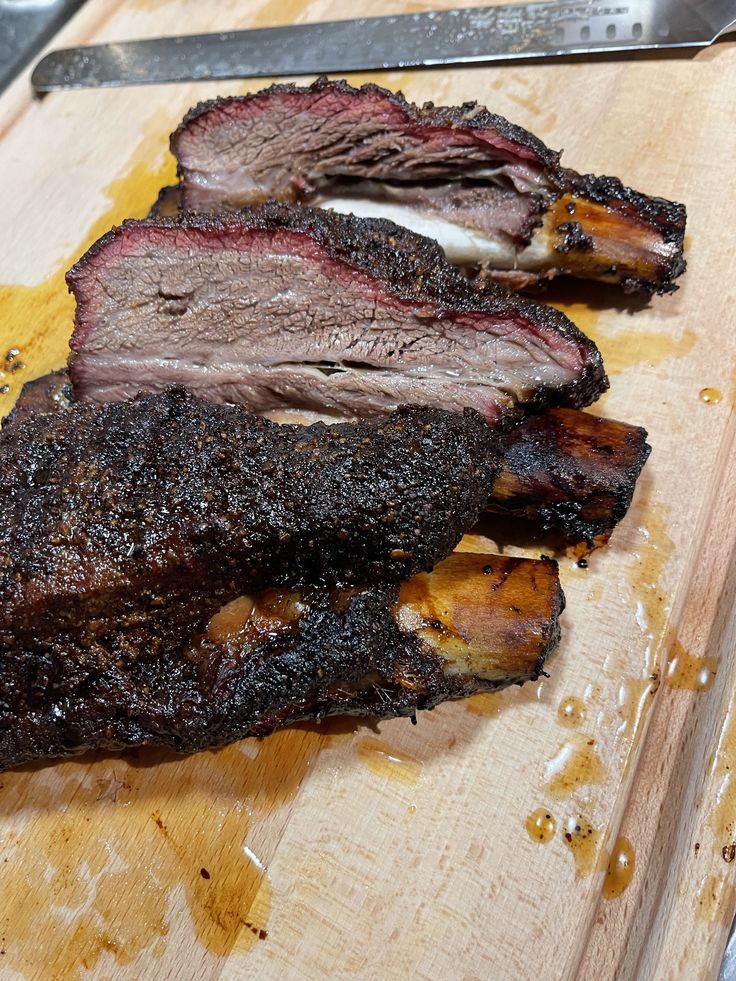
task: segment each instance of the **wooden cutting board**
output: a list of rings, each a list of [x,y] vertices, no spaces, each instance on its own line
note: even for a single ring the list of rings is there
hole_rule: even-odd
[[[561,573],[568,600],[563,641],[543,683],[442,707],[413,726],[402,720],[371,725],[353,721],[301,728],[183,760],[152,750],[0,773],[0,973],[1,977],[228,978],[706,978],[715,976],[736,904],[736,745],[734,575],[736,328],[733,265],[736,44],[722,43],[695,55],[371,75],[414,100],[454,104],[475,98],[565,150],[564,162],[578,169],[615,174],[636,188],[687,202],[689,268],[680,291],[644,307],[615,293],[570,286],[551,295],[600,343],[613,385],[599,411],[647,426],[654,449],[629,514],[607,547],[582,568],[563,555]],[[166,137],[186,109],[200,99],[261,88],[262,82],[63,93],[32,101],[26,73],[0,100],[1,351],[20,350],[1,377],[0,412],[8,412],[21,383],[64,363],[72,313],[62,274],[89,242],[122,217],[143,215],[159,187],[175,175]],[[452,6],[451,2],[319,0],[127,0],[91,0],[55,41],[59,45]],[[511,529],[490,539],[468,536],[465,547],[538,555],[542,546],[510,541]]]

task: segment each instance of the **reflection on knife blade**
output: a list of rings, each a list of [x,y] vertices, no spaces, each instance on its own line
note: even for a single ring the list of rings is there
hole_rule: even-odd
[[[375,70],[633,50],[705,46],[736,25],[736,12],[732,0],[707,0],[697,3],[672,0],[637,0],[613,6],[591,2],[514,4],[296,25],[224,33],[161,38],[66,49],[50,53],[37,64],[31,79],[37,93],[59,89],[201,80]]]

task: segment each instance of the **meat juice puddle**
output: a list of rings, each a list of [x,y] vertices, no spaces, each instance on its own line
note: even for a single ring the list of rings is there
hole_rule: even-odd
[[[601,785],[607,777],[607,771],[596,748],[595,741],[592,737],[580,733],[578,736],[565,742],[556,755],[546,764],[545,779],[545,790],[554,799],[560,801],[571,798],[582,786]]]
[[[723,871],[707,874],[701,879],[695,912],[698,919],[710,923],[719,923],[725,931],[731,926],[736,905],[736,884],[733,871],[736,860],[736,702],[733,698],[721,728],[716,749],[708,763],[709,776],[715,777],[718,787],[713,805],[708,818],[708,824],[713,837],[713,846],[716,852],[716,864],[721,866]]]
[[[715,777],[718,789],[708,818],[708,822],[716,854],[716,864],[721,865],[722,871],[706,875],[701,879],[695,912],[698,919],[710,923],[718,923],[726,930],[731,926],[736,905],[736,884],[733,871],[736,860],[736,701],[732,698],[718,738],[718,744],[708,763],[709,776]]]
[[[732,910],[736,904],[736,884],[732,880],[732,876],[724,874],[710,874],[701,880],[696,903],[696,915],[698,919],[707,923],[719,922],[728,929],[732,922]]]
[[[628,530],[628,540],[620,543],[630,561],[623,571],[621,587],[627,618],[632,617],[640,639],[630,638],[628,650],[608,655],[602,665],[603,673],[609,683],[603,687],[610,693],[605,696],[604,706],[598,713],[597,725],[612,729],[613,738],[612,750],[606,756],[625,773],[635,759],[645,722],[667,667],[666,626],[671,604],[663,579],[666,567],[675,547],[666,530],[669,510],[666,505],[652,501],[638,494],[625,520]],[[637,670],[636,655],[641,657]],[[620,534],[627,533],[622,525]],[[613,685],[613,703],[610,696]]]
[[[718,667],[719,659],[711,656],[697,657],[690,655],[679,641],[675,640],[668,654],[667,669],[664,682],[670,687],[699,692],[709,691],[714,682]]]
[[[598,752],[595,739],[590,734],[575,732],[564,742],[555,756],[546,763],[544,790],[546,795],[554,800],[574,805],[573,814],[564,819],[560,828],[562,840],[572,853],[576,879],[582,879],[604,867],[607,857],[603,848],[603,830],[597,827],[582,809],[590,800],[590,787],[602,785],[607,778],[608,772]],[[585,722],[588,714],[588,702],[576,696],[568,695],[562,698],[557,708],[557,721],[566,728],[576,730]],[[531,839],[545,843],[552,838],[557,827],[556,819],[549,820],[550,810],[541,807],[527,818],[526,829]],[[535,837],[531,830],[541,825],[540,833]]]
[[[634,616],[644,641],[642,677],[623,678],[621,666],[607,665],[606,676],[620,680],[617,712],[621,721],[614,743],[621,746],[620,761],[626,768],[634,758],[645,720],[662,677],[669,686],[696,691],[707,691],[713,684],[717,667],[716,658],[692,658],[677,640],[667,651],[666,632],[669,604],[663,581],[665,569],[674,547],[666,531],[667,507],[661,504],[635,500],[640,517],[636,529],[637,540],[632,544],[633,560],[627,579],[635,605]],[[574,856],[576,879],[605,870],[601,892],[604,899],[613,900],[626,891],[634,876],[636,864],[633,846],[626,837],[617,837],[609,854],[603,843],[602,831],[581,812],[578,817],[569,818],[562,825],[563,839]],[[719,747],[710,765],[721,778],[717,798],[709,819],[714,836],[722,844],[723,861],[736,861],[736,789],[733,726],[726,723]],[[588,763],[583,760],[580,771],[574,766],[565,774],[565,763],[573,759],[573,749],[566,745],[548,767],[548,794],[559,799],[567,788],[575,796],[575,784],[586,778]],[[701,882],[698,916],[713,920],[733,899],[734,891],[723,876],[711,876]],[[555,819],[550,809],[540,808],[527,817],[526,829],[531,840],[546,843],[554,834]],[[558,722],[568,728],[577,728],[586,720],[588,700],[568,695],[558,706]],[[562,780],[555,786],[557,774],[562,774]],[[601,715],[598,721],[613,722]]]
[[[545,796],[554,801],[568,801],[574,805],[573,814],[563,818],[560,827],[563,840],[572,853],[576,878],[583,878],[597,871],[612,870],[602,886],[609,899],[617,889],[622,892],[628,883],[623,884],[625,860],[620,858],[619,842],[614,843],[611,857],[604,846],[604,827],[598,826],[587,809],[591,806],[591,788],[604,785],[609,775],[609,767],[626,766],[637,746],[643,724],[659,682],[658,663],[667,611],[660,580],[673,546],[665,532],[662,509],[639,501],[648,522],[637,529],[639,540],[628,577],[628,587],[634,604],[631,615],[643,637],[641,677],[631,677],[632,665],[629,658],[616,665],[604,664],[604,674],[610,682],[602,686],[588,685],[582,697],[571,694],[562,697],[557,708],[557,723],[569,730],[575,730],[547,762],[543,787]],[[526,820],[526,828],[531,840],[543,840],[534,832],[540,813],[555,815],[548,805],[533,812]],[[603,723],[612,729],[613,739],[599,747],[592,734]],[[593,600],[603,599],[602,591],[589,590],[586,595]],[[590,733],[580,731],[589,721],[594,726]]]
[[[663,324],[660,330],[646,329],[638,317],[635,326],[628,328],[621,326],[627,322],[625,314],[597,309],[588,303],[576,301],[558,300],[552,297],[549,302],[573,321],[600,349],[608,376],[616,375],[635,365],[655,367],[672,358],[680,358],[689,354],[697,340],[696,332],[688,327],[677,336],[671,323]],[[588,289],[594,303],[596,286],[584,283],[575,285],[576,294]],[[593,411],[605,404],[606,394],[595,403]],[[606,322],[601,324],[602,311]]]
[[[580,810],[575,810],[559,824],[552,808],[543,806],[530,813],[525,822],[526,833],[533,842],[547,844],[552,841],[558,830],[562,840],[572,855],[576,880],[586,878],[594,872],[604,869],[608,858],[603,847],[603,830],[596,827],[590,818]],[[586,784],[599,784],[605,779],[606,771],[594,748],[594,740],[581,736],[581,746],[573,746],[571,742],[566,743],[556,757],[547,764],[545,789],[548,795],[560,802],[566,801],[577,805],[580,787]],[[561,701],[557,716],[564,718],[566,726],[576,725],[579,699],[568,696]],[[571,704],[575,707],[575,715],[566,711]]]
[[[106,970],[111,960],[140,977],[133,965],[154,959],[162,975],[179,963],[184,950],[212,968],[236,947],[240,953],[267,937],[271,890],[266,868],[288,817],[288,807],[321,746],[322,736],[312,730],[294,729],[277,733],[260,742],[251,739],[222,750],[180,759],[167,751],[146,748],[117,757],[99,758],[4,774],[0,794],[5,829],[0,836],[0,881],[6,914],[0,914],[1,963],[33,976],[48,970],[64,978],[83,968]]]
[[[241,850],[249,825],[249,814],[240,796],[214,811],[206,787],[216,787],[225,798],[232,789],[238,758],[226,753],[216,759],[177,761],[162,754],[141,752],[135,765],[133,753],[124,758],[58,765],[45,772],[7,774],[0,800],[11,814],[24,814],[29,820],[3,841],[2,888],[7,910],[14,911],[3,926],[5,963],[27,974],[50,971],[56,976],[72,976],[80,969],[105,968],[111,958],[123,967],[133,964],[141,953],[161,962],[161,970],[178,945],[169,943],[185,923],[208,952],[218,957],[226,954],[247,922],[264,874]]]
[[[619,836],[610,852],[603,846],[605,828],[597,827],[583,809],[590,801],[590,787],[603,784],[608,776],[605,765],[596,749],[596,741],[588,734],[578,732],[564,743],[557,754],[546,764],[544,789],[549,797],[559,802],[567,801],[580,808],[564,819],[559,828],[562,840],[572,855],[576,880],[586,878],[593,873],[605,871],[601,894],[609,900],[621,895],[631,882],[635,867],[634,849],[628,839]],[[557,722],[568,729],[577,730],[585,723],[594,702],[600,700],[602,689],[588,685],[583,698],[569,694],[560,700],[557,710]],[[529,839],[545,845],[554,839],[558,829],[558,821],[551,807],[540,807],[528,815],[525,826]]]
[[[417,784],[421,771],[421,762],[409,754],[396,750],[383,741],[373,738],[365,738],[357,745],[357,756],[367,769],[376,774],[406,784]]]
[[[628,587],[634,604],[633,615],[643,643],[640,677],[631,675],[632,663],[604,664],[604,673],[618,688],[615,708],[604,709],[597,719],[603,726],[619,724],[614,730],[613,741],[603,757],[622,767],[622,774],[635,761],[646,718],[652,706],[664,667],[665,653],[665,629],[670,605],[664,590],[663,575],[674,546],[666,531],[667,508],[663,505],[636,497],[628,520],[640,518],[635,527],[637,540],[632,543],[633,562],[628,575]],[[617,838],[609,855],[603,844],[602,832],[582,816],[576,822],[568,821],[565,840],[575,859],[577,877],[606,869],[602,890],[604,898],[613,899],[627,888],[633,875],[635,863],[633,849],[627,839]],[[558,715],[576,717],[580,709],[579,701],[560,704]],[[586,778],[587,761],[583,761],[582,773],[571,772],[568,784],[573,784],[576,777]],[[583,698],[586,704],[594,700],[592,690]]]
[[[544,679],[536,682],[529,682],[520,687],[516,686],[510,686],[499,691],[495,692],[482,693],[472,696],[465,701],[465,708],[468,713],[476,716],[488,718],[499,718],[505,710],[517,711],[519,706],[530,704],[541,701],[545,690]]]
[[[733,878],[732,870],[736,861],[736,700],[732,699],[731,706],[723,723],[716,748],[709,766],[711,776],[717,780],[718,784],[715,801],[709,816],[709,824],[715,840],[715,846]]]
[[[607,861],[602,846],[602,831],[594,827],[593,823],[582,813],[568,819],[563,827],[563,839],[573,856],[576,880],[588,877],[594,872],[603,869]]]

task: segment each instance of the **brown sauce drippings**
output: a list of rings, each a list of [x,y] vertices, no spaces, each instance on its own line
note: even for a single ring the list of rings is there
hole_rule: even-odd
[[[552,814],[545,808],[538,808],[527,817],[525,824],[526,830],[529,836],[533,841],[545,844],[550,842],[553,838],[555,834],[557,826],[556,820]]]
[[[576,879],[584,878],[597,869],[601,852],[602,832],[594,827],[592,823],[585,817],[581,815],[576,817],[569,818],[564,827],[563,839],[574,857]]]
[[[383,741],[369,737],[360,742],[357,747],[358,757],[367,768],[378,775],[407,784],[414,784],[418,781],[421,771],[421,762],[414,757],[401,751],[396,750]]]
[[[628,838],[621,836],[616,841],[611,852],[602,889],[602,894],[605,899],[610,900],[618,897],[627,889],[633,877],[635,870],[635,855],[633,847]]]
[[[559,800],[569,799],[581,786],[602,783],[607,775],[607,771],[596,749],[594,739],[585,737],[580,737],[564,744],[554,758],[548,762],[546,773],[547,780],[546,789],[553,798]]]
[[[669,687],[698,692],[708,691],[712,686],[715,679],[718,667],[718,658],[707,656],[700,658],[692,656],[687,652],[679,641],[675,641],[669,655],[667,671],[665,677],[666,683]]]

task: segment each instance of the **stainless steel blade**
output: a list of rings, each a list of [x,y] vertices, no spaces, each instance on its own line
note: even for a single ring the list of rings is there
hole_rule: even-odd
[[[44,57],[33,71],[32,84],[38,93],[57,89],[286,75],[301,75],[499,61],[508,59],[590,54],[594,52],[705,46],[736,24],[736,0],[632,0],[628,3],[564,2],[550,2],[458,9],[211,34],[152,39],[59,50]]]

